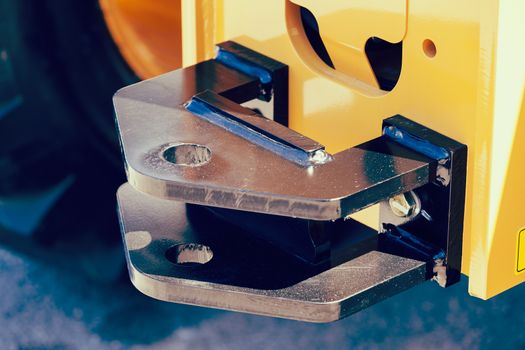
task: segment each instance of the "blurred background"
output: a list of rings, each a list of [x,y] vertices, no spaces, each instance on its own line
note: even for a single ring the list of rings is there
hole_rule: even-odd
[[[31,1],[27,0],[0,0],[0,349],[115,349],[288,348],[394,348],[425,349],[502,348],[525,348],[525,337],[523,317],[525,285],[519,286],[487,302],[468,297],[466,279],[446,291],[429,282],[336,323],[317,325],[159,302],[142,295],[132,288],[127,276],[116,213],[115,190],[125,179],[113,118],[111,96],[118,88],[181,66],[180,29],[171,24],[180,22],[180,11],[157,10],[180,6],[177,0],[138,1],[134,0]]]

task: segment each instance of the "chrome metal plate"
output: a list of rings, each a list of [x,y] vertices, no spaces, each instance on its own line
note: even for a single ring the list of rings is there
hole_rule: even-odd
[[[128,181],[134,188],[157,197],[204,205],[315,220],[336,220],[397,194],[406,192],[429,183],[429,166],[428,162],[367,150],[357,146],[335,154],[332,161],[316,166],[301,166],[230,132],[186,110],[184,106],[195,94],[207,90],[220,94],[236,86],[249,86],[250,78],[211,60],[132,85],[118,91],[114,98],[117,123],[127,170]],[[162,155],[169,148],[182,143],[199,145],[209,149],[210,157],[199,166],[182,166],[168,161]]]
[[[211,219],[205,208],[153,197],[135,190],[127,183],[118,190],[119,211],[128,265],[132,282],[143,293],[157,299],[168,301],[313,322],[331,322],[347,316],[426,280],[426,263],[376,251],[369,252],[337,266],[319,272],[319,268],[304,263],[274,247],[237,232],[232,225]],[[213,254],[211,261],[201,265],[176,264],[168,259],[171,247],[189,243],[194,243],[209,246]]]

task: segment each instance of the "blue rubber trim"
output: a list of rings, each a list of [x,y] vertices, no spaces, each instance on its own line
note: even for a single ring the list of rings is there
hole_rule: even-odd
[[[435,145],[426,140],[421,139],[405,131],[394,126],[388,126],[383,129],[383,134],[394,141],[400,144],[417,152],[421,153],[430,158],[437,160],[448,159],[450,156],[449,152],[445,149],[441,147]]]
[[[445,251],[442,249],[434,246],[430,243],[423,240],[403,229],[399,227],[395,226],[391,224],[385,224],[384,226],[387,231],[384,234],[391,240],[395,241],[404,246],[416,251],[417,252],[428,260],[430,259],[434,260],[441,259],[445,259],[446,255]]]
[[[215,59],[221,63],[231,68],[239,71],[249,76],[257,77],[262,84],[269,84],[272,82],[272,78],[271,74],[267,70],[247,61],[242,59],[231,53],[220,48],[219,48]]]
[[[312,165],[309,153],[299,149],[284,144],[276,141],[232,119],[229,114],[224,111],[217,109],[210,105],[202,101],[193,98],[185,107],[189,111],[217,126],[221,127],[232,133],[264,148],[286,159],[294,162],[303,166]]]

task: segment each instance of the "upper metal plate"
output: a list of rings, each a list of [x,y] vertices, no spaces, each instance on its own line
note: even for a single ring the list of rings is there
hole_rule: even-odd
[[[392,196],[421,186],[429,182],[429,163],[355,147],[334,155],[331,162],[314,166],[301,166],[207,121],[185,110],[183,105],[194,95],[207,89],[227,96],[232,89],[244,84],[244,89],[252,89],[252,78],[210,60],[127,87],[117,92],[114,98],[118,126],[130,184],[140,191],[164,198],[211,206],[318,220],[335,220]],[[162,157],[163,150],[179,143],[199,144],[211,150],[211,160],[200,166],[183,166],[171,163]]]

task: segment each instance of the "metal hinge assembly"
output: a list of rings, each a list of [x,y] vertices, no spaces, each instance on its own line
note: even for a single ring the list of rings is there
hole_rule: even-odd
[[[141,292],[161,300],[316,322],[334,321],[429,279],[435,279],[442,287],[458,282],[460,276],[467,149],[464,145],[399,115],[388,118],[379,126],[377,138],[335,154],[329,154],[323,145],[287,127],[288,121],[288,66],[233,42],[219,44],[216,58],[126,87],[115,94],[114,103],[128,180],[118,191],[119,214],[131,280]],[[379,202],[380,209],[379,232],[353,219],[350,215]],[[241,105],[253,99],[263,100],[273,108],[272,119]]]

